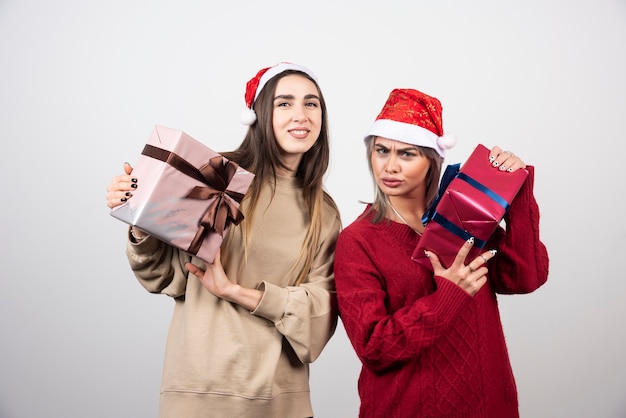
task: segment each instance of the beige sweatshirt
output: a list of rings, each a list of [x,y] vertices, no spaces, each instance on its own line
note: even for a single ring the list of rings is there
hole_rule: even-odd
[[[167,294],[175,299],[174,311],[167,340],[160,403],[160,417],[177,418],[209,417],[213,418],[258,417],[313,417],[308,378],[309,364],[315,360],[335,331],[337,316],[333,271],[334,247],[341,225],[339,214],[328,205],[324,211],[322,238],[314,263],[305,283],[295,287],[296,272],[290,270],[302,246],[308,225],[303,214],[305,208],[299,179],[279,176],[273,200],[269,184],[265,189],[256,211],[246,261],[244,257],[240,227],[233,227],[222,246],[224,267],[230,280],[246,287],[264,289],[264,297],[253,312],[215,297],[202,286],[198,279],[188,273],[183,265],[189,260],[202,267],[201,260],[151,237],[136,243],[128,242],[127,255],[132,269],[141,284],[150,292]]]

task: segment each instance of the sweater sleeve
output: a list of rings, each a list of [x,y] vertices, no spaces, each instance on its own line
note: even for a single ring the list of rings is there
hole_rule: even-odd
[[[131,240],[129,235],[126,253],[131,269],[142,286],[151,293],[165,294],[172,297],[178,297],[185,294],[188,272],[184,264],[192,259],[190,255],[155,238],[151,235],[136,243]]]
[[[335,275],[340,316],[350,340],[363,365],[374,372],[383,372],[408,361],[412,361],[431,346],[441,336],[447,333],[461,313],[474,300],[466,292],[449,280],[435,276],[436,290],[422,295],[404,295],[400,297],[415,301],[396,310],[390,308],[388,290],[383,275],[373,259],[377,257],[389,260],[398,260],[398,255],[391,252],[385,255],[385,244],[376,244],[374,239],[345,231],[339,237],[335,257]],[[418,282],[417,277],[410,277],[409,267],[396,263],[396,274],[405,274],[405,281]],[[429,283],[433,280],[431,273],[422,268],[414,267],[420,274],[429,275],[424,281]]]
[[[338,319],[338,315],[333,268],[335,244],[341,225],[340,219],[337,214],[321,243],[310,271],[304,282],[297,286],[281,287],[264,280],[259,287],[265,291],[262,300],[252,313],[272,321],[279,332],[284,335],[301,362],[310,363],[317,359],[335,331]]]
[[[548,277],[549,259],[546,247],[540,240],[539,225],[540,215],[538,205],[533,194],[534,176],[534,167],[528,165],[529,176],[512,202],[508,212],[504,218],[506,229],[499,227],[491,238],[487,248],[498,248],[498,253],[489,266],[488,277],[496,292],[504,294],[529,293],[537,289],[545,283]]]

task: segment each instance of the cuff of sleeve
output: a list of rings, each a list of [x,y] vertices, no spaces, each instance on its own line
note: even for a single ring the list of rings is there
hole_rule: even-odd
[[[435,276],[435,280],[437,285],[437,293],[439,294],[439,298],[437,306],[441,320],[443,324],[448,324],[458,316],[459,314],[473,299],[470,295],[457,285],[449,280],[439,276]]]
[[[146,237],[139,240],[135,240],[129,227],[127,234],[128,236],[129,248],[135,253],[143,255],[146,254],[153,254],[157,249],[159,245],[159,241],[151,235],[146,236]]]
[[[262,298],[257,306],[251,313],[257,316],[263,317],[275,323],[279,321],[284,317],[288,299],[289,291],[285,288],[280,287],[264,281],[258,285],[258,289],[264,291]]]
[[[505,215],[505,220],[508,224],[509,219],[513,217],[513,214],[528,213],[532,206],[538,209],[534,196],[534,166],[526,166],[529,173],[528,177],[511,203],[509,209]]]
[[[526,168],[529,174],[525,181],[522,185],[519,191],[511,203],[511,208],[513,208],[515,202],[519,204],[514,206],[520,206],[520,202],[522,203],[522,207],[526,203],[531,202],[534,198],[534,166],[527,166]]]

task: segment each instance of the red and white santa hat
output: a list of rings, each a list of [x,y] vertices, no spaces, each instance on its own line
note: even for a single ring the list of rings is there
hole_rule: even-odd
[[[454,147],[457,139],[451,134],[444,134],[442,122],[442,106],[439,100],[414,89],[394,89],[390,94],[383,108],[370,128],[366,136],[379,136],[419,146],[433,148],[444,158],[446,150]]]
[[[282,62],[274,66],[261,69],[254,77],[247,82],[245,94],[245,101],[247,108],[241,113],[241,122],[246,125],[252,125],[256,120],[256,114],[253,108],[253,106],[259,94],[267,82],[278,74],[288,70],[296,70],[306,74],[317,82],[317,79],[313,73],[308,68],[295,64],[287,62]]]

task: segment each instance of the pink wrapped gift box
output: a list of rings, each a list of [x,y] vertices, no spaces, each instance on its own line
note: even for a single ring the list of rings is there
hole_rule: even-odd
[[[255,176],[180,130],[156,126],[148,140],[141,155],[133,168],[133,176],[138,179],[138,187],[127,202],[112,209],[110,215],[128,224],[133,225],[176,247],[195,255],[211,264],[230,225],[239,223],[244,218],[238,207]]]
[[[527,169],[519,169],[514,172],[499,171],[489,163],[489,149],[479,144],[467,160],[439,196],[434,211],[428,215],[426,227],[412,255],[412,259],[432,271],[432,266],[423,250],[429,250],[436,254],[445,268],[450,267],[460,248],[470,237],[474,237],[474,246],[466,258],[466,264],[489,248],[484,248],[488,240],[502,220],[510,204],[528,175]],[[442,179],[442,189],[446,184]]]

